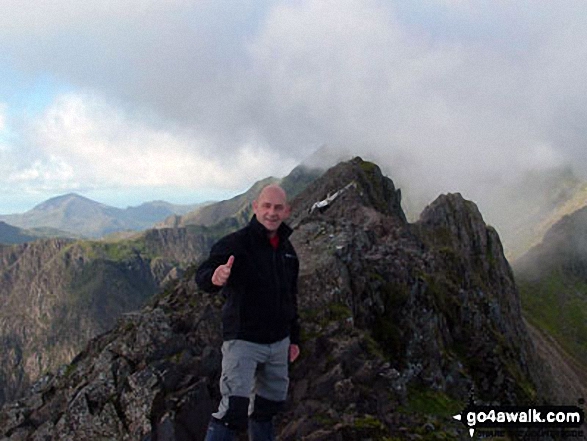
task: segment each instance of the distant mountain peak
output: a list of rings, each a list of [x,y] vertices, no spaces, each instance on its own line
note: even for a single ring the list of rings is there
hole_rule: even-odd
[[[82,203],[88,205],[104,206],[104,204],[94,201],[86,197],[80,195],[76,193],[68,193],[63,195],[62,195],[51,198],[35,206],[31,211],[38,210],[45,211],[52,210],[56,208],[61,207],[72,203]]]
[[[103,237],[112,233],[124,231],[138,231],[150,228],[158,222],[174,214],[183,214],[193,209],[198,204],[184,205],[178,205],[160,201],[144,203],[137,207],[130,207],[123,209],[107,205],[88,198],[77,193],[72,192],[51,198],[37,205],[26,213],[0,216],[0,220],[6,221],[10,225],[25,229],[40,228],[60,231],[60,236],[65,232],[71,235],[89,237]]]

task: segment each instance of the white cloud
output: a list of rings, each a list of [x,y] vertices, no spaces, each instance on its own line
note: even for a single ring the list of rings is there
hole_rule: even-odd
[[[29,166],[23,169],[10,173],[7,178],[8,185],[15,185],[29,191],[39,192],[48,190],[53,191],[65,190],[79,187],[79,183],[75,181],[76,176],[72,167],[66,162],[59,158],[50,156],[44,160],[37,160]]]
[[[354,153],[383,158],[404,186],[427,186],[431,192],[468,189],[487,177],[513,176],[527,169],[571,160],[577,169],[587,170],[584,123],[587,104],[587,87],[582,79],[587,57],[587,3],[581,1],[555,2],[524,0],[513,2],[441,0],[434,1],[322,0],[240,2],[179,0],[168,2],[149,0],[79,2],[72,0],[42,2],[6,0],[0,18],[0,44],[13,69],[32,75],[47,73],[79,92],[59,97],[34,128],[35,140],[20,140],[26,161],[12,167],[13,177],[37,170],[37,181],[53,169],[57,180],[98,187],[104,183],[121,186],[173,185],[187,187],[241,188],[268,174],[281,174],[319,145],[341,146]],[[23,138],[31,126],[24,122],[19,129]],[[71,167],[73,175],[64,174],[64,164]]]
[[[0,102],[0,137],[6,128],[6,118],[7,104],[5,103]]]
[[[96,188],[103,186],[119,188],[138,187],[169,187],[199,189],[203,188],[240,189],[267,174],[287,172],[292,163],[279,163],[277,154],[260,146],[244,145],[229,162],[223,154],[213,155],[207,153],[206,142],[187,133],[169,131],[154,128],[109,105],[98,97],[90,95],[67,94],[60,96],[34,126],[34,142],[38,149],[36,155],[43,157],[10,175],[11,182],[37,186],[44,189],[51,186],[55,188]]]

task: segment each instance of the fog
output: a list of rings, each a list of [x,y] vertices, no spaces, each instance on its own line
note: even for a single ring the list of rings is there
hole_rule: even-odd
[[[501,224],[509,211],[514,219],[520,217],[520,200],[539,205],[543,195],[528,190],[529,198],[502,199],[528,174],[568,168],[582,180],[587,170],[585,150],[586,85],[583,79],[587,57],[587,4],[581,1],[554,2],[538,1],[499,2],[489,1],[375,1],[331,0],[234,2],[212,1],[98,1],[83,5],[72,0],[45,2],[6,0],[0,7],[0,94],[0,186],[6,200],[36,193],[39,198],[75,190],[109,201],[125,189],[146,199],[151,192],[206,199],[212,194],[229,196],[268,175],[282,176],[324,144],[341,153],[375,159],[402,189],[410,217],[440,192],[458,192],[479,203],[487,219]]]

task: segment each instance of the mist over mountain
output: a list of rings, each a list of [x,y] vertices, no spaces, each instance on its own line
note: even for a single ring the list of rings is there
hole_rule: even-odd
[[[306,164],[305,162],[296,167],[286,176],[282,178],[269,177],[258,181],[244,193],[227,200],[201,207],[182,216],[172,216],[155,226],[159,228],[192,225],[211,226],[221,221],[225,222],[226,227],[235,227],[246,224],[252,215],[252,203],[264,186],[276,183],[282,186],[291,200],[310,183],[324,172],[327,167],[320,166],[325,162],[321,161],[316,163]]]
[[[173,214],[183,214],[195,208],[198,204],[186,205],[176,205],[161,201],[149,202],[136,207],[121,209],[100,203],[74,193],[70,193],[50,199],[36,206],[32,209],[22,214],[2,215],[0,220],[25,229],[47,227],[64,231],[74,235],[92,238],[98,238],[112,233],[129,230],[140,231],[151,227],[156,223]]]
[[[565,216],[551,227],[545,235],[543,241],[531,249],[516,261],[514,266],[528,318],[543,329],[548,330],[582,365],[587,365],[587,206]]]
[[[513,262],[531,248],[539,244],[548,230],[563,217],[587,206],[587,181],[580,178],[568,167],[563,167],[531,172],[524,175],[510,184],[498,186],[492,191],[487,193],[483,199],[488,221],[498,228],[503,239],[506,249],[506,255]]]
[[[320,440],[399,439],[424,439],[432,433],[438,439],[470,439],[467,428],[451,416],[463,410],[473,390],[478,403],[520,404],[545,403],[573,404],[586,387],[562,361],[562,366],[544,355],[533,334],[523,320],[519,294],[496,230],[486,224],[476,205],[459,194],[443,194],[428,205],[417,222],[409,223],[401,207],[401,193],[376,165],[358,158],[335,166],[316,179],[292,201],[292,240],[300,257],[299,304],[303,330],[301,359],[292,365],[290,395],[284,414],[276,421],[281,441],[308,439]],[[218,399],[216,383],[220,374],[220,334],[221,298],[201,292],[193,281],[193,266],[183,278],[155,296],[145,308],[123,317],[114,329],[91,340],[69,365],[42,377],[21,399],[0,409],[0,431],[6,440],[55,438],[64,440],[87,439],[201,441],[210,412]],[[149,235],[174,234],[182,229],[150,230]],[[190,227],[204,232],[212,227]]]
[[[563,217],[587,205],[587,181],[570,167],[553,164],[540,168],[528,170],[521,174],[491,179],[480,176],[475,185],[470,183],[465,191],[455,187],[455,183],[438,182],[434,185],[413,172],[417,165],[403,160],[397,160],[381,152],[366,148],[366,155],[362,157],[378,164],[386,176],[394,176],[394,181],[402,190],[402,208],[410,221],[415,223],[427,205],[441,193],[460,192],[466,198],[475,202],[483,213],[484,219],[498,231],[508,260],[513,261],[521,256],[532,247],[540,243],[547,230]],[[339,146],[335,148],[324,144],[311,155],[302,161],[301,165],[324,171],[340,162],[352,159],[352,151]]]

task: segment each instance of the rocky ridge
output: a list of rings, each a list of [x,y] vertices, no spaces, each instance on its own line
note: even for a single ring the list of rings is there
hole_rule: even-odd
[[[211,225],[190,225],[182,227],[152,229],[120,239],[110,239],[98,241],[46,240],[20,246],[0,248],[0,277],[5,281],[0,288],[0,297],[6,306],[0,312],[0,339],[7,349],[5,357],[0,358],[0,404],[18,397],[23,389],[43,373],[71,360],[89,339],[110,329],[121,314],[138,309],[163,286],[179,277],[188,265],[202,258],[218,238],[248,222],[251,213],[250,202],[260,188],[268,182],[275,182],[273,178],[256,183],[247,193],[234,199],[239,203],[227,203],[210,204],[208,213],[221,222]],[[66,195],[39,205],[34,211],[47,214],[49,218],[64,208],[79,221],[87,212],[100,213],[112,209],[75,195]],[[319,171],[301,166],[296,168],[280,181],[290,194],[296,194],[318,175]],[[142,216],[155,215],[169,207],[167,203],[152,203],[128,209],[124,212],[143,211]]]
[[[156,225],[157,228],[184,227],[190,225],[231,229],[237,228],[246,224],[252,215],[251,204],[264,186],[271,184],[278,184],[282,186],[290,197],[294,197],[324,171],[319,168],[301,165],[296,167],[286,176],[282,178],[269,177],[258,181],[245,192],[230,199],[200,207],[186,214],[171,216]]]
[[[39,376],[71,360],[84,346],[88,340],[112,328],[121,314],[139,309],[154,294],[170,281],[179,278],[189,264],[203,257],[215,239],[198,231],[182,228],[149,231],[132,241],[114,242],[92,242],[61,239],[49,239],[7,247],[0,248],[0,297],[3,306],[0,312],[0,338],[4,353],[0,360],[0,403],[14,399]]]
[[[479,402],[502,404],[561,402],[572,399],[554,385],[551,373],[537,355],[521,316],[518,294],[496,231],[486,226],[475,205],[457,194],[441,196],[424,211],[418,223],[408,224],[401,208],[401,194],[376,165],[357,158],[332,168],[293,200],[292,238],[301,260],[299,304],[303,330],[302,357],[292,366],[290,400],[278,424],[280,440],[441,439],[470,439],[463,426],[450,417],[463,409],[472,391]],[[71,364],[41,378],[22,400],[5,406],[0,412],[0,432],[6,440],[85,439],[148,440],[200,440],[218,398],[217,385],[220,369],[220,299],[197,290],[190,270],[184,279],[155,297],[142,311],[122,317],[115,329],[92,340]],[[311,209],[317,201],[330,201],[317,209]]]

